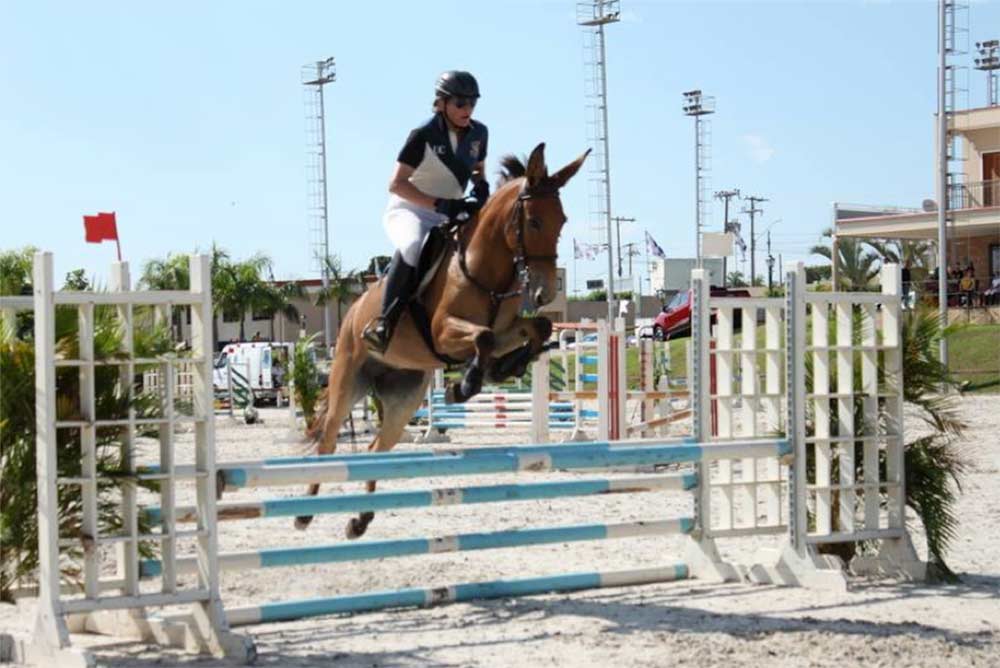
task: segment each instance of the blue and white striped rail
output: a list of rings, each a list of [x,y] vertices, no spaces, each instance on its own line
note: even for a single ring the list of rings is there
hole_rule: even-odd
[[[222,571],[252,570],[263,568],[287,567],[325,563],[349,562],[418,555],[531,546],[557,543],[620,539],[633,537],[689,534],[695,525],[691,517],[657,521],[644,521],[614,524],[595,524],[463,534],[434,538],[401,539],[288,548],[278,548],[219,554],[219,566]],[[151,558],[140,562],[140,578],[156,577],[162,575],[162,562]],[[175,560],[177,575],[197,574],[198,565],[195,557],[186,557]]]
[[[532,422],[520,420],[502,420],[504,419],[492,420],[484,418],[482,419],[456,420],[452,419],[435,420],[428,425],[432,428],[443,429],[460,429],[480,427],[487,427],[500,429],[513,428],[523,428],[532,426]],[[574,425],[572,421],[566,420],[564,421],[553,421],[549,423],[549,429],[571,429]]]
[[[748,458],[781,457],[791,454],[791,444],[785,439],[731,441],[723,444],[649,445],[634,447],[613,447],[606,441],[573,446],[561,445],[534,446],[543,449],[535,452],[406,458],[373,459],[364,461],[335,462],[307,465],[261,465],[237,467],[219,466],[218,473],[225,489],[317,483],[397,479],[526,471],[548,471],[556,469],[590,469]]]
[[[532,578],[471,583],[442,587],[406,589],[326,598],[308,599],[227,609],[226,615],[231,627],[343,613],[351,613],[403,607],[423,607],[452,602],[511,597],[673,581],[689,577],[687,564],[679,563],[668,567],[605,572],[579,573]]]
[[[407,459],[444,456],[463,456],[485,454],[512,454],[519,455],[546,452],[555,447],[562,449],[634,447],[650,441],[639,440],[623,440],[603,443],[586,442],[555,445],[547,444],[455,448],[442,448],[431,450],[396,450],[389,452],[369,452],[320,455],[286,456],[253,460],[237,461],[217,464],[219,468],[240,468],[244,467],[290,465],[309,465],[328,462],[349,462],[374,460]],[[681,444],[695,442],[689,437],[658,438],[657,444]],[[148,474],[156,475],[162,472],[158,465],[136,467],[136,472],[140,475]],[[186,465],[175,466],[175,476],[189,476],[193,474],[193,467]]]
[[[410,508],[477,504],[658,491],[691,491],[699,484],[695,473],[681,474],[624,478],[458,487],[429,490],[384,492],[298,497],[252,502],[217,503],[217,519],[221,521],[327,514],[371,512]],[[197,517],[195,506],[175,507],[176,522],[188,523],[196,521]],[[162,520],[160,507],[144,508],[145,519],[151,524],[159,524]]]

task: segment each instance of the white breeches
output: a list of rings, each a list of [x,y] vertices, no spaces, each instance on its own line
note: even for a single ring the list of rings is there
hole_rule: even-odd
[[[434,211],[422,208],[392,194],[383,216],[383,225],[392,244],[401,254],[404,261],[412,267],[416,267],[423,242],[430,229],[446,220],[445,216]]]

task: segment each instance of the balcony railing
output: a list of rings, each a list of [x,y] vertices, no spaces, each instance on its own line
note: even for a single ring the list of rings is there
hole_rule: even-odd
[[[956,184],[952,184],[949,188],[949,206],[950,210],[967,209],[973,209],[1000,206],[1000,179],[979,182]]]

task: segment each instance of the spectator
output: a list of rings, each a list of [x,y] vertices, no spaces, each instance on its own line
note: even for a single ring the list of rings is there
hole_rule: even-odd
[[[911,279],[910,264],[908,260],[903,265],[901,273],[903,304],[905,308],[909,308],[912,306],[911,301]]]
[[[990,287],[984,292],[984,300],[987,305],[994,305],[1000,303],[1000,272],[994,274]]]
[[[959,288],[962,298],[963,304],[968,307],[974,306],[973,302],[975,287],[976,283],[971,269],[966,269],[964,276],[960,279]]]

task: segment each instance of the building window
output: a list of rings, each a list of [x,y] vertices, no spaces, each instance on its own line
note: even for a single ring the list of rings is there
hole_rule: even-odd
[[[233,323],[240,322],[242,314],[237,311],[233,310],[223,310],[223,322]]]
[[[991,244],[989,247],[989,277],[991,278],[999,273],[1000,273],[1000,244]]]
[[[268,321],[272,319],[273,315],[273,311],[260,311],[254,310],[252,313],[252,319],[255,321]]]

